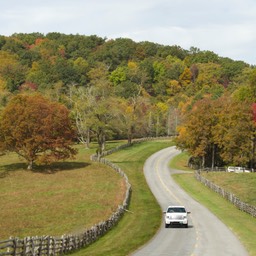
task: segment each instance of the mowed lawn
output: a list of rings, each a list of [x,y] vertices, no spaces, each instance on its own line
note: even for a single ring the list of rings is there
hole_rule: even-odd
[[[89,156],[95,152],[95,147],[90,150],[86,149],[82,146],[77,146],[79,153],[76,159],[54,165],[50,168],[41,167],[31,171],[26,170],[26,163],[14,153],[2,156],[0,156],[0,227],[0,241],[12,237],[40,236],[45,235],[58,236],[78,232],[108,218],[117,207],[122,203],[126,189],[122,177],[110,168],[102,164],[94,163],[89,160]],[[112,147],[117,145],[113,143]]]

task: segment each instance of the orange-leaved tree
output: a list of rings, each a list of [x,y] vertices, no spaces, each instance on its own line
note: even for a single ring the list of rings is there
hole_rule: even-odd
[[[38,94],[32,95],[17,95],[10,101],[3,111],[0,120],[0,148],[4,151],[15,152],[20,156],[26,159],[28,163],[28,169],[32,169],[34,162],[41,164],[49,164],[55,161],[69,158],[74,156],[77,152],[72,146],[72,144],[76,135],[76,131],[73,126],[72,122],[69,117],[69,110],[63,105],[59,103],[50,101]]]

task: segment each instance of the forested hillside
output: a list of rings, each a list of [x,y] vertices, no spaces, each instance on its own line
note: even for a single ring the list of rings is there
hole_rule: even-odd
[[[249,165],[253,167],[254,163],[255,139],[255,109],[253,104],[256,100],[256,68],[244,62],[222,57],[210,51],[201,51],[195,47],[185,50],[178,46],[165,46],[150,42],[142,42],[138,43],[126,38],[110,40],[96,36],[68,35],[57,33],[42,34],[38,33],[30,34],[15,34],[9,37],[0,36],[0,106],[3,111],[13,96],[22,93],[29,94],[37,92],[52,100],[64,104],[70,110],[77,128],[79,141],[89,144],[91,139],[96,139],[99,144],[98,154],[104,149],[104,143],[105,139],[124,138],[131,142],[134,137],[157,136],[164,136],[178,133],[177,143],[180,148],[188,150],[202,166],[211,166],[229,164]]]

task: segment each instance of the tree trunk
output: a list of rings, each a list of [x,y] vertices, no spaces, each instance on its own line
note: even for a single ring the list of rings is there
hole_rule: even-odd
[[[253,168],[254,170],[255,166],[255,156],[256,142],[256,138],[254,134],[254,137],[252,141],[252,157],[250,165],[250,168]]]
[[[89,150],[90,146],[90,129],[87,129],[86,143],[86,146]]]
[[[128,144],[131,145],[132,143],[132,137],[129,133],[128,138]]]
[[[159,115],[157,115],[156,129],[156,137],[160,136],[159,135],[159,129],[160,122],[159,118],[160,120]]]
[[[202,167],[200,168],[204,169],[205,167],[205,156],[202,156]]]
[[[104,149],[105,143],[105,135],[103,131],[101,130],[99,130],[97,135],[98,145],[97,153],[98,159],[100,159],[102,155]]]
[[[32,170],[33,168],[33,160],[30,160],[28,164],[27,170]]]
[[[152,116],[152,112],[149,113],[148,126],[148,134],[149,136],[153,136],[154,135],[153,132],[153,125]]]
[[[131,125],[128,129],[128,135],[127,133],[128,139],[128,144],[131,145],[132,143],[134,130],[135,130],[133,125]]]
[[[212,164],[211,168],[213,171],[213,169],[215,165],[215,144],[212,144]]]

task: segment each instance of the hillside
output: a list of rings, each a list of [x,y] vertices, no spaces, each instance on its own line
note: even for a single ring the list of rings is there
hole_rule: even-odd
[[[250,107],[255,100],[256,73],[254,67],[246,63],[219,56],[212,51],[203,51],[193,46],[188,51],[176,45],[171,46],[161,45],[146,41],[137,43],[127,38],[121,38],[110,40],[93,35],[89,36],[81,35],[67,35],[55,32],[44,35],[40,33],[22,34],[14,34],[8,37],[0,35],[0,106],[3,110],[13,95],[20,93],[29,93],[38,92],[50,99],[66,105],[70,110],[77,126],[79,142],[89,141],[88,135],[92,139],[97,139],[99,144],[99,152],[102,152],[105,139],[124,138],[130,142],[134,137],[163,136],[176,134],[178,129],[180,136],[178,143],[179,147],[189,151],[200,165],[214,165],[237,164],[254,166],[254,155],[252,146],[248,147],[254,132],[254,126],[251,122],[253,118]],[[238,123],[248,123],[247,129],[234,131],[234,129],[225,135],[222,131],[234,126]],[[204,130],[194,129],[187,121],[187,117],[200,125],[196,126],[208,128]],[[220,118],[227,114],[234,125]],[[215,129],[220,123],[219,133],[212,134],[208,131]],[[245,155],[239,159],[240,151],[244,151],[244,147],[249,148]],[[244,135],[240,143],[236,142],[242,131]],[[239,120],[240,111],[248,116]],[[214,116],[214,122],[209,124],[208,120],[210,116]],[[233,106],[237,106],[238,115],[232,111]],[[188,129],[195,132],[197,136],[187,133]],[[204,111],[208,105],[213,106],[210,110]],[[227,144],[229,140],[236,141],[232,145]],[[211,134],[209,138],[205,140],[206,134]],[[230,102],[225,106],[220,102]],[[197,113],[195,109],[203,109]],[[189,141],[188,137],[197,142]],[[217,118],[213,113],[218,112]],[[212,157],[208,160],[209,152]],[[235,146],[236,150],[229,150]]]

